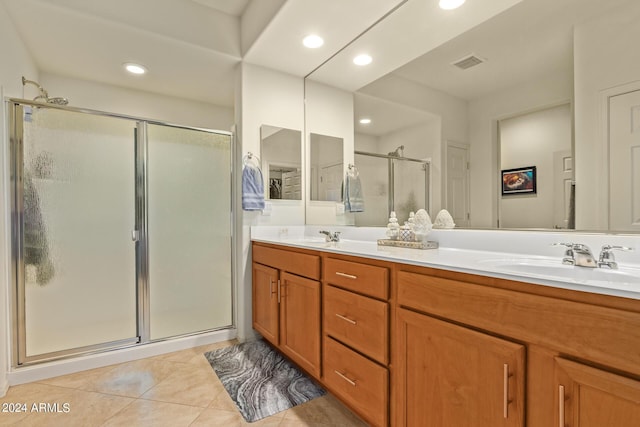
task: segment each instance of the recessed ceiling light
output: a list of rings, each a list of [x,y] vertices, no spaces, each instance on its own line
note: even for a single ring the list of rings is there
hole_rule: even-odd
[[[303,45],[308,48],[312,48],[313,49],[321,47],[324,43],[324,41],[321,37],[314,34],[306,36],[303,40]]]
[[[369,124],[373,121],[369,118],[363,118],[359,120],[359,123],[362,124]]]
[[[466,0],[440,0],[439,3],[440,8],[446,10],[450,10],[455,9],[459,7],[466,2],[464,1]]]
[[[122,65],[124,66],[124,68],[130,73],[139,75],[144,74],[147,72],[147,68],[139,64],[131,63],[126,63]]]
[[[372,61],[372,57],[366,54],[362,54],[357,56],[353,59],[354,64],[361,66],[367,65],[371,63]]]

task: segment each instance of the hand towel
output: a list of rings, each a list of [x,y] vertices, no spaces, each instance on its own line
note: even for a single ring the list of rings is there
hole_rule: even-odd
[[[345,198],[344,196],[345,204],[345,209],[350,212],[364,212],[364,201],[361,182],[358,174],[353,174],[347,173],[345,181]]]
[[[262,173],[259,167],[248,164],[246,164],[243,170],[242,179],[242,204],[243,210],[251,211],[264,209],[265,205],[264,196],[264,186]]]

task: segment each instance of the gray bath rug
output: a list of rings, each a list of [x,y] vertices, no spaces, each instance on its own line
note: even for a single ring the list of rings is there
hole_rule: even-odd
[[[238,408],[240,412],[247,422],[253,422],[321,396],[327,393],[264,342],[264,341],[260,340],[222,348],[204,354]]]

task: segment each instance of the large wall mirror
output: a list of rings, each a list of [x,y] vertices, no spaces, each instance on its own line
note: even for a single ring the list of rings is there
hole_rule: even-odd
[[[262,125],[260,129],[261,139],[262,170],[265,181],[266,198],[270,200],[301,200],[302,196],[301,137],[301,131],[266,125]]]
[[[466,25],[483,13],[473,1],[443,15],[432,0],[410,0],[307,77],[307,81],[351,91],[354,97],[354,150],[388,155],[397,147],[404,146],[404,156],[431,160],[431,216],[443,207],[451,211],[458,225],[475,228],[562,229],[627,232],[640,232],[640,175],[632,172],[640,169],[640,130],[633,123],[634,112],[640,111],[640,102],[631,95],[640,93],[640,58],[633,54],[635,41],[640,37],[640,3],[633,0],[540,0],[502,1],[502,9],[487,13],[472,25]],[[359,50],[370,51],[377,72],[352,66],[350,56]],[[505,171],[522,169],[522,175],[510,184],[512,188],[503,188]],[[407,35],[421,32],[441,41],[436,46],[429,37],[422,37],[423,51]],[[391,133],[374,134],[365,128],[384,121]],[[442,33],[426,27],[453,29],[459,24],[460,31],[443,40]],[[526,172],[535,168],[535,191],[529,191]],[[400,61],[398,52],[406,52],[412,58]],[[370,118],[370,123],[360,124],[362,118]],[[387,124],[392,117],[398,124]]]

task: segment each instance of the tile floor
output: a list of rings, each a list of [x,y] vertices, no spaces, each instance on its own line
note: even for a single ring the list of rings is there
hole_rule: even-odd
[[[97,426],[152,427],[255,426],[283,427],[314,426],[362,426],[366,425],[332,396],[327,395],[250,424],[245,422],[204,356],[207,351],[233,344],[233,342],[225,342],[185,350],[158,356],[11,387],[5,397],[0,399],[1,408],[8,409],[4,404],[27,403],[27,413],[12,413],[0,412],[0,426]],[[48,403],[50,412],[32,412],[32,404]]]

